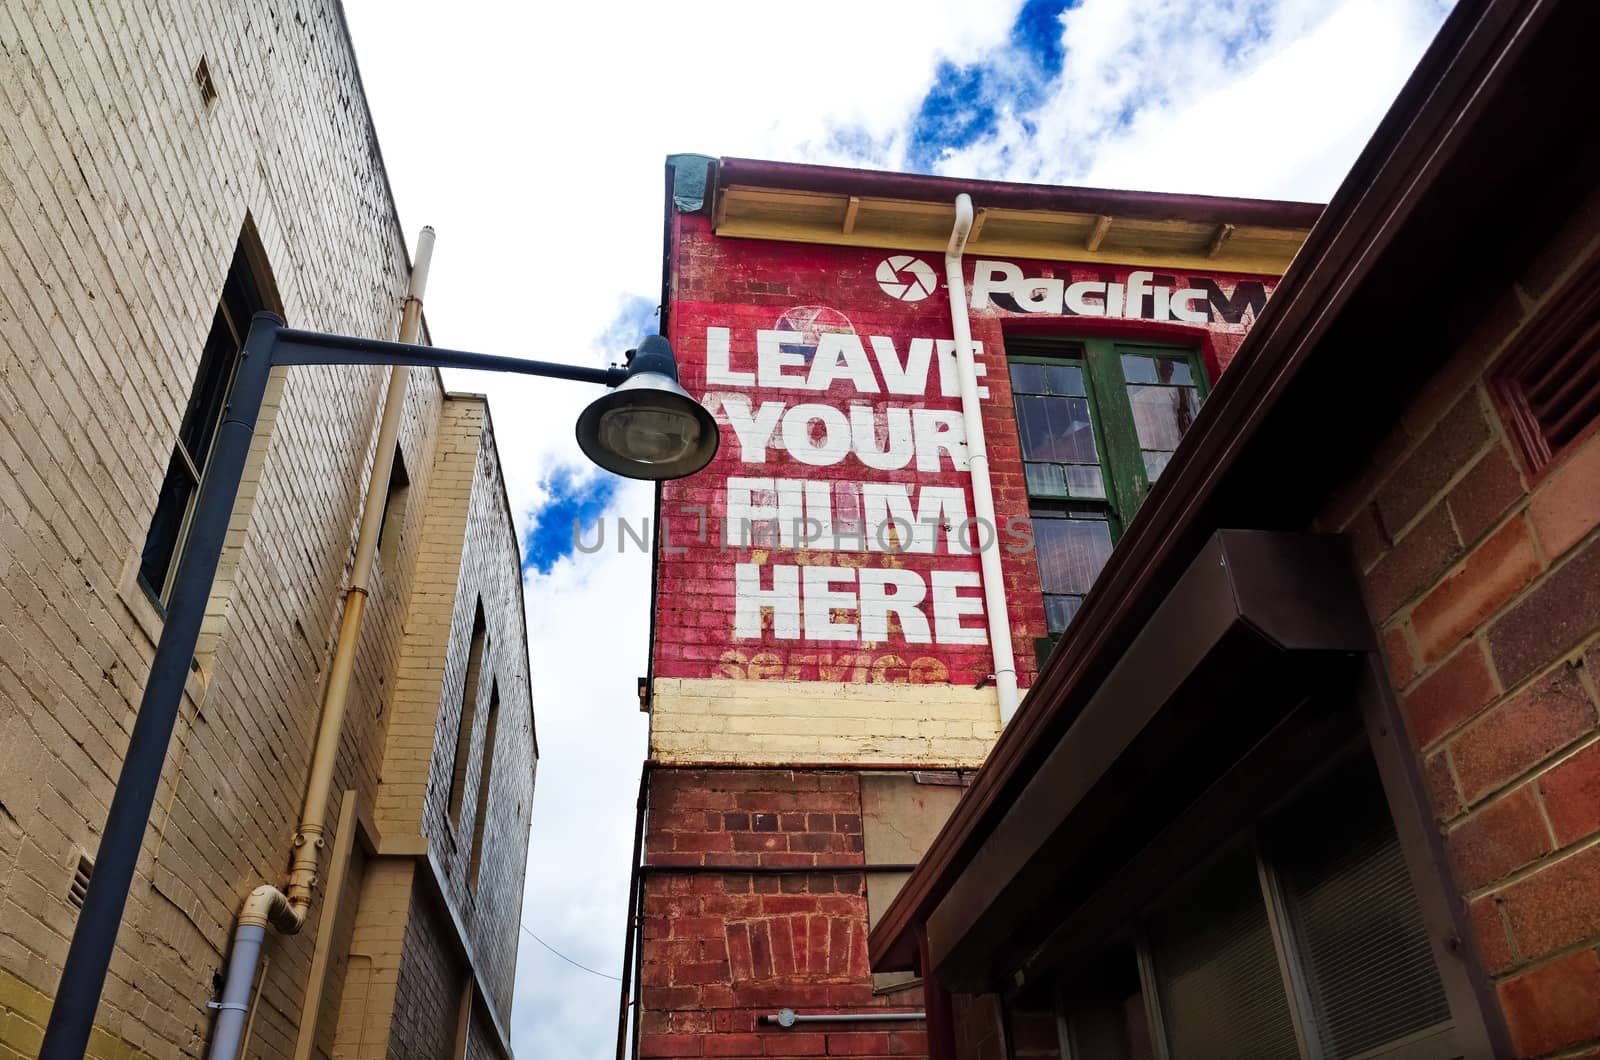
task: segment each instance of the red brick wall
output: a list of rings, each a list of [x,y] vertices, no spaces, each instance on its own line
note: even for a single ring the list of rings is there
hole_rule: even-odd
[[[920,1024],[762,1026],[758,1018],[788,1006],[806,1014],[881,1008],[921,1010],[919,988],[875,997],[866,957],[867,911],[864,873],[850,868],[864,864],[859,784],[856,773],[767,770],[661,770],[652,775],[646,849],[646,872],[643,922],[641,1058],[823,1056],[867,1058],[924,1056],[927,1040]],[[673,872],[672,867],[783,868],[782,872]]]
[[[1528,475],[1490,400],[1484,377],[1526,321],[1534,318],[1596,231],[1591,221],[1562,240],[1528,269],[1522,284],[1488,312],[1477,333],[1411,408],[1367,473],[1334,504],[1327,522],[1350,530],[1368,581],[1369,596],[1417,749],[1432,784],[1433,805],[1452,852],[1455,873],[1518,1054],[1532,1057],[1600,1040],[1600,694],[1600,532],[1600,436],[1538,475]]]

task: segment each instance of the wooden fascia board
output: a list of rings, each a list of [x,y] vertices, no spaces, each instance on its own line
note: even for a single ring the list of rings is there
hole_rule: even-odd
[[[1208,256],[1203,246],[1188,254],[1126,247],[1089,252],[1080,241],[1025,241],[997,238],[986,232],[981,249],[968,251],[973,255],[1137,267],[1183,269],[1210,273],[1221,272],[1274,276],[1282,275],[1292,260],[1295,252],[1252,254],[1225,251],[1214,258]],[[846,234],[836,222],[827,228],[806,224],[750,221],[731,217],[716,229],[718,237],[764,240],[943,254],[948,240],[948,231],[940,236],[867,227],[858,219],[853,231]]]

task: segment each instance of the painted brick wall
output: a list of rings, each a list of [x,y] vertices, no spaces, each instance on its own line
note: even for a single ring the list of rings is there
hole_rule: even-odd
[[[440,915],[418,881],[414,884],[395,994],[396,1032],[391,1034],[386,1055],[393,1060],[437,1060],[453,1056],[465,969],[440,942],[450,927],[438,921]]]
[[[866,954],[867,916],[865,876],[847,867],[864,865],[860,789],[856,773],[767,770],[668,770],[653,774],[645,862],[662,868],[646,873],[643,935],[641,1057],[746,1057],[820,1055],[867,1058],[926,1055],[926,1036],[916,1023],[887,1029],[851,1025],[784,1028],[759,1025],[758,1018],[787,1006],[806,1012],[921,1008],[920,988],[875,997]],[[701,866],[791,869],[784,873],[675,872],[670,869]]]
[[[458,421],[441,436],[442,456],[454,465],[473,468],[467,491],[458,482],[449,511],[465,510],[464,537],[456,535],[453,556],[458,571],[450,597],[451,613],[448,627],[433,627],[436,635],[448,631],[448,650],[431,657],[440,670],[422,679],[431,694],[434,713],[427,767],[425,805],[421,818],[408,818],[430,840],[446,873],[451,899],[465,922],[475,954],[501,1012],[509,1019],[517,952],[536,763],[536,749],[520,566],[504,560],[519,554],[486,405],[480,398],[451,399],[461,405]],[[475,714],[459,826],[452,826],[448,811],[449,790],[462,711],[466,667],[476,606],[483,602],[488,635],[478,682],[480,701]],[[476,884],[469,882],[469,867],[478,831],[479,785],[490,783],[481,838],[481,859]],[[488,776],[484,775],[491,693],[498,696],[498,717]],[[453,553],[448,549],[439,558],[447,564]],[[446,580],[449,568],[437,572]],[[428,730],[426,717],[418,730]]]
[[[1432,785],[1434,808],[1453,855],[1455,873],[1519,1055],[1537,1056],[1600,1040],[1600,697],[1600,436],[1592,439],[1541,475],[1528,475],[1489,398],[1484,375],[1522,327],[1543,311],[1562,278],[1596,246],[1595,201],[1525,272],[1520,283],[1487,309],[1475,334],[1410,409],[1368,471],[1332,505],[1323,524],[1351,532],[1414,742]]]
[[[11,4],[0,10],[0,246],[0,421],[0,969],[0,1041],[30,1049],[38,1000],[54,990],[75,913],[65,898],[79,851],[93,852],[160,622],[130,580],[236,239],[250,220],[291,325],[380,337],[394,336],[406,272],[405,253],[337,3],[163,5],[118,1]],[[261,880],[281,880],[301,798],[383,388],[380,370],[303,368],[287,373],[247,488],[254,500],[228,543],[235,563],[216,605],[160,789],[99,1017],[105,1034],[157,1056],[198,1055],[211,1021],[205,1006],[242,897]],[[411,591],[421,542],[412,528],[429,506],[436,426],[444,404],[436,373],[413,370],[400,446],[412,481],[398,553],[376,571],[333,791],[355,788],[369,807],[377,791]],[[288,1055],[319,920],[297,939],[272,939],[252,1048],[260,1056]],[[486,525],[482,546],[516,577],[515,543]],[[203,56],[220,95],[206,107],[193,76]],[[517,930],[511,918],[498,924],[513,937],[481,944],[504,967]],[[499,860],[484,867],[500,894],[507,870]],[[496,844],[509,864],[519,828]],[[506,776],[516,776],[514,745],[504,754]]]
[[[656,754],[704,760],[810,761],[971,761],[963,749],[934,749],[939,738],[991,742],[999,719],[992,689],[907,720],[890,705],[919,701],[914,685],[972,690],[991,670],[974,543],[985,535],[960,521],[973,513],[956,386],[948,300],[937,288],[921,298],[896,299],[879,280],[892,257],[902,276],[937,284],[943,263],[935,256],[896,257],[882,250],[717,238],[705,216],[674,213],[670,332],[684,384],[719,415],[722,449],[706,471],[663,487],[664,536],[657,577],[654,699]],[[1062,307],[1063,284],[1128,284],[1132,269],[1048,262],[985,262],[976,254],[967,267],[969,282],[1003,267],[1055,291],[1055,306],[1031,313],[1007,293],[988,294],[973,312],[999,528],[1028,517],[1027,495],[1004,357],[1003,328],[1184,342],[1200,347],[1213,375],[1226,365],[1253,319],[1250,299],[1265,300],[1271,278],[1144,274],[1162,289],[1129,305],[1130,319],[1075,315]],[[709,727],[697,705],[707,681],[741,685],[727,700],[798,704],[790,689],[813,682],[820,698],[880,699],[879,725],[857,731],[835,716],[819,742],[804,710],[765,719],[763,728]],[[1020,533],[1021,550],[1002,553],[1020,685],[1028,686],[1035,668],[1032,641],[1047,632],[1034,559]],[[946,502],[944,530],[902,528],[932,546],[895,552],[879,506],[873,496],[895,494],[914,518],[935,512],[930,497]],[[857,603],[869,579],[893,583],[884,595],[918,597],[919,620],[897,612],[869,626],[868,608]],[[747,511],[775,512],[783,530],[777,539],[740,540],[738,518]],[[782,576],[801,586],[794,614],[750,606],[753,594],[776,591]],[[798,541],[788,530],[798,517],[831,522],[841,544]],[[1225,310],[1201,296],[1177,319],[1175,290],[1214,286]],[[831,590],[841,595],[811,608],[803,601]],[[766,693],[753,682],[783,682]],[[788,367],[773,370],[774,349]]]

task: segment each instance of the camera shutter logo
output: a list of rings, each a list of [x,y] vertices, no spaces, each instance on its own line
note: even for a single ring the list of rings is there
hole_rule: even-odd
[[[884,259],[877,268],[875,277],[881,289],[892,298],[907,302],[921,301],[937,290],[937,276],[933,268],[921,259],[908,255],[898,255]]]

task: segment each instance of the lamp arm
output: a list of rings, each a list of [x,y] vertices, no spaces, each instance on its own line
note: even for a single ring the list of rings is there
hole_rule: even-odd
[[[593,383],[609,387],[619,386],[629,375],[624,367],[595,368],[348,336],[322,333],[280,327],[276,330],[272,359],[274,365],[355,365],[426,366],[500,372]]]

